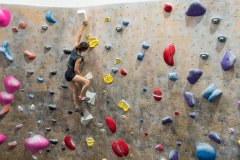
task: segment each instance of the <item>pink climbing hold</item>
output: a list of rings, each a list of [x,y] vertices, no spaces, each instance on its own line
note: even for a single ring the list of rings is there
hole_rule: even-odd
[[[164,49],[163,56],[165,63],[169,65],[170,66],[174,66],[174,60],[175,48],[174,44],[170,44],[169,46]]]
[[[170,13],[172,10],[172,5],[168,3],[167,2],[164,6],[164,11],[168,13]]]
[[[27,25],[25,22],[20,22],[19,24],[19,28],[20,27],[23,29],[25,29]]]
[[[160,89],[159,90],[158,88],[154,90],[154,93],[153,98],[157,101],[161,101],[162,97],[162,93]]]
[[[127,75],[127,72],[123,69],[121,69],[120,71],[122,75],[125,75],[123,76]]]
[[[5,8],[0,8],[0,27],[7,27],[9,25],[11,17],[11,13]]]
[[[1,144],[6,141],[7,137],[1,133],[0,134],[0,144]]]
[[[105,121],[106,121],[107,124],[109,129],[110,129],[112,133],[115,133],[116,131],[116,124],[114,120],[110,117],[106,117]]]
[[[127,143],[120,139],[118,141],[114,141],[112,144],[112,149],[115,154],[119,157],[126,157],[128,155],[129,151],[129,149]]]
[[[10,103],[14,100],[14,96],[13,95],[8,93],[4,91],[5,92],[0,92],[0,102],[5,105],[6,105]]]
[[[44,137],[40,135],[35,135],[35,136],[28,138],[24,140],[24,144],[25,148],[29,150],[33,153],[36,153],[40,151],[41,150],[46,149],[49,145],[49,141]]]
[[[160,144],[156,146],[155,145],[155,149],[161,151],[165,150],[164,149],[164,146]]]
[[[12,27],[12,31],[16,33],[17,31],[18,33],[18,28],[16,27]]]
[[[13,93],[21,87],[21,83],[13,76],[8,76],[4,78],[4,84],[6,91],[6,92],[11,93]]]

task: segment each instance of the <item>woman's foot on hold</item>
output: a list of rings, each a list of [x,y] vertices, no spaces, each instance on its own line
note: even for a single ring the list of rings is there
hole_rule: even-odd
[[[79,99],[82,103],[82,101],[86,101],[86,102],[90,100],[90,98],[88,97],[80,97],[79,95]]]

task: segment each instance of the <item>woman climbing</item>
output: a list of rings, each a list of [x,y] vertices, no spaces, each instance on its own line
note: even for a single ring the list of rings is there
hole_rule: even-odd
[[[76,106],[75,107],[76,111],[80,111],[80,103],[79,105],[78,101],[88,101],[91,99],[85,96],[88,88],[90,84],[90,81],[81,75],[80,68],[80,64],[83,63],[84,59],[83,55],[82,57],[82,52],[88,51],[87,50],[89,46],[90,45],[86,42],[80,42],[82,35],[83,31],[88,24],[87,21],[84,21],[80,28],[79,32],[73,46],[74,49],[71,51],[68,63],[67,71],[65,73],[65,77],[68,82],[70,82],[70,86],[72,90],[73,94],[74,102]],[[82,89],[81,90],[80,95],[78,95],[78,88],[77,83],[79,83],[82,85]]]

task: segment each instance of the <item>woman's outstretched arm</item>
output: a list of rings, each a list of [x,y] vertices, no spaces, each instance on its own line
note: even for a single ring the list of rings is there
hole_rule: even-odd
[[[73,46],[75,49],[80,43],[80,42],[84,28],[88,25],[87,21],[83,21],[83,23],[80,28],[77,36]]]

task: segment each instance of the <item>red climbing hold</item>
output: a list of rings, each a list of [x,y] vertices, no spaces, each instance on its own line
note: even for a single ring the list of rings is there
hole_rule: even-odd
[[[32,53],[27,50],[25,50],[24,53],[25,58],[29,61],[31,61],[35,59],[36,58],[36,54]]]
[[[67,148],[71,150],[75,150],[76,148],[76,147],[72,140],[71,139],[70,135],[66,135],[64,139],[64,142]]]
[[[154,90],[154,94],[153,97],[156,101],[160,101],[162,98],[162,94],[161,90],[157,88],[157,89]]]
[[[176,116],[180,115],[180,112],[179,111],[175,111],[174,113]]]
[[[126,144],[123,140],[119,139],[118,141],[114,141],[112,144],[112,149],[115,154],[119,157],[124,157],[122,156],[126,157],[128,155],[129,151],[129,149],[127,143]]]
[[[156,146],[155,145],[155,149],[161,151],[165,150],[164,149],[164,146],[160,144]]]
[[[18,28],[17,27],[13,27],[12,30],[14,32],[18,32]]]
[[[20,28],[25,29],[27,25],[25,22],[20,22],[19,27],[22,27]]]
[[[122,75],[125,75],[123,76],[127,75],[127,72],[123,69],[121,69],[120,71]]]
[[[109,129],[110,129],[112,133],[115,133],[116,131],[116,124],[114,120],[110,117],[106,117],[105,121],[106,121],[107,124]]]
[[[169,65],[170,66],[174,66],[174,60],[175,48],[174,44],[172,44],[170,45],[164,49],[163,56],[165,63]]]
[[[147,137],[149,135],[148,132],[146,132],[143,134]]]
[[[164,6],[164,11],[170,13],[172,10],[172,5],[168,3],[167,2]]]

